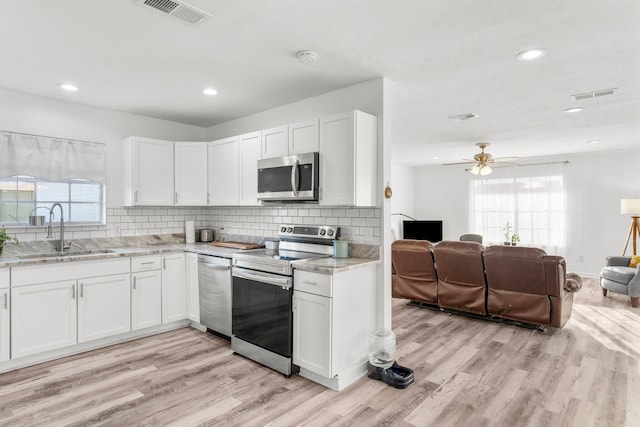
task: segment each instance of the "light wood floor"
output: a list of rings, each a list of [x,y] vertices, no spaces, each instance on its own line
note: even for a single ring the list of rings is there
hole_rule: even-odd
[[[319,426],[546,426],[640,426],[640,309],[631,309],[628,297],[610,294],[604,299],[595,280],[588,280],[577,295],[572,318],[562,330],[549,329],[545,333],[407,306],[406,301],[394,300],[393,321],[397,335],[399,363],[415,370],[416,383],[402,391],[365,377],[341,393],[334,392],[298,376],[286,379],[281,375],[232,353],[226,340],[191,329],[183,329],[0,375],[0,426],[65,425],[155,426],[236,425],[278,426],[300,425]]]

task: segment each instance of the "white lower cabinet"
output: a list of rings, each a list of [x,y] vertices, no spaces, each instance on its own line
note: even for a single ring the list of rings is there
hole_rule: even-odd
[[[77,294],[77,285],[75,280],[11,288],[11,358],[13,359],[76,344],[77,340],[77,306],[76,302]]]
[[[186,280],[187,302],[187,318],[195,322],[200,323],[199,285],[198,278],[198,254],[194,253],[186,253]]]
[[[163,255],[162,260],[163,265],[162,270],[162,323],[166,323],[186,319],[187,317],[187,295],[185,282],[186,272],[185,252],[180,252]]]
[[[293,363],[326,377],[331,377],[331,341],[332,302],[331,298],[304,292],[294,291],[293,298],[294,321],[293,334]]]
[[[162,324],[162,277],[160,269],[151,271],[132,273],[131,296],[131,330],[137,330]]]
[[[78,280],[78,343],[85,342],[131,331],[131,311],[130,274],[123,274]]]
[[[10,301],[10,291],[8,287],[6,288],[0,288],[0,363],[9,360],[10,356]]]
[[[375,328],[375,264],[332,274],[325,274],[296,270],[294,272],[293,315],[293,363],[299,366],[301,375],[335,390],[341,390],[365,374],[368,357],[368,337]]]

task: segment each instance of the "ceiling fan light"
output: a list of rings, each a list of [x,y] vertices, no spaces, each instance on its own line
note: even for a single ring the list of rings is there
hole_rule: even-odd
[[[481,170],[479,171],[481,176],[488,175],[492,173],[492,169],[487,165],[485,165],[479,169]]]
[[[476,163],[470,171],[473,175],[479,175],[481,170],[480,165],[479,167]]]

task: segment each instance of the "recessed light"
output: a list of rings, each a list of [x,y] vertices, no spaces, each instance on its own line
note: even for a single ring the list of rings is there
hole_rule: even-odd
[[[78,87],[73,84],[69,83],[65,83],[61,82],[62,83],[58,83],[57,86],[64,90],[73,92],[78,91]]]
[[[216,89],[212,88],[205,88],[203,91],[204,94],[210,96],[219,94],[218,93],[218,91]]]
[[[599,140],[590,140],[588,141],[587,142],[587,143],[592,144],[596,144],[602,142]]]
[[[543,48],[533,48],[535,49],[531,49],[525,50],[517,54],[517,59],[521,61],[530,61],[538,59],[545,55],[547,53],[547,49]]]
[[[572,107],[564,110],[564,112],[569,113],[574,113],[582,111],[585,108],[583,107]]]
[[[433,159],[435,160],[439,160],[439,157],[438,156],[434,156]]]
[[[465,114],[461,114],[450,116],[447,118],[454,120],[460,120],[462,121],[467,120],[478,117],[479,116],[474,113],[463,113]]]

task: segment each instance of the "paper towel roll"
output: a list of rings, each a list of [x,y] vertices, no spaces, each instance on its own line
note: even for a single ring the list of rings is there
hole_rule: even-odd
[[[195,230],[194,221],[185,221],[185,242],[188,243],[194,243],[195,241]]]

